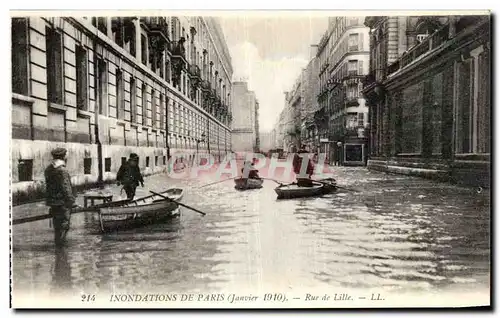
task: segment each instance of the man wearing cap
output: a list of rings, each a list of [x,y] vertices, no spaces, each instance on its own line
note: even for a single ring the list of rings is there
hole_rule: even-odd
[[[67,151],[63,148],[56,148],[51,152],[53,159],[52,163],[45,169],[46,195],[46,205],[50,207],[50,214],[52,215],[55,237],[55,242],[56,246],[63,246],[66,242],[66,237],[70,227],[71,208],[76,207],[75,202],[75,196],[72,188],[70,175],[66,169],[66,164],[65,160]]]
[[[144,180],[139,168],[138,163],[139,158],[137,154],[131,153],[129,158],[120,168],[117,174],[117,185],[122,185],[127,195],[127,200],[133,200],[135,195],[136,189],[140,182],[143,188],[144,186]]]

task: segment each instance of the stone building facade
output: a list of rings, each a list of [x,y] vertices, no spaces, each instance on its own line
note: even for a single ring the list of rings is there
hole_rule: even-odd
[[[240,82],[233,82],[233,96],[232,113],[234,119],[232,123],[232,147],[234,151],[241,152],[255,152],[258,148],[259,138],[258,110],[259,104],[255,92],[249,90],[247,82],[238,81]]]
[[[285,106],[284,110],[285,114],[285,133],[284,131],[285,146],[284,150],[288,152],[292,152],[294,147],[299,148],[301,144],[302,131],[303,129],[302,124],[305,117],[304,108],[304,101],[305,89],[304,80],[305,70],[302,70],[300,74],[297,78],[291,90],[285,93]]]
[[[302,144],[306,145],[311,152],[318,152],[319,148],[319,141],[317,133],[318,132],[316,124],[314,120],[314,115],[318,108],[317,96],[319,92],[319,88],[318,81],[319,83],[318,72],[319,60],[317,57],[317,53],[318,45],[311,45],[311,51],[310,60],[304,71],[302,86],[304,87],[304,94],[302,104],[302,111],[301,120],[302,124],[301,137]]]
[[[285,106],[281,112],[280,113],[274,127],[273,132],[274,139],[274,144],[273,149],[279,149],[283,150],[288,148],[287,147],[285,143],[285,133],[288,128],[287,126],[288,120],[289,122],[288,115],[288,110],[286,106],[286,100],[285,102]]]
[[[341,161],[347,165],[363,165],[368,152],[367,148],[368,142],[365,131],[368,126],[368,108],[365,104],[365,99],[361,92],[363,88],[363,79],[368,74],[369,62],[369,30],[364,24],[364,17],[356,16],[330,17],[328,29],[320,41],[318,49],[318,58],[320,62],[319,71],[319,91],[318,98],[319,108],[315,117],[318,127],[321,144],[321,152],[327,153],[331,163],[335,157],[341,157]]]
[[[193,159],[197,149],[209,153],[230,151],[231,139],[231,84],[232,72],[231,59],[220,27],[216,19],[209,17],[17,17],[12,19],[12,145],[11,152],[12,190],[14,203],[35,198],[44,192],[43,170],[51,162],[50,149],[61,146],[68,149],[68,169],[76,186],[89,186],[113,180],[121,163],[133,152],[139,155],[141,169],[146,175],[165,171],[169,156],[182,153],[185,160]]]
[[[491,86],[491,61],[490,16],[388,16],[367,17],[365,23],[370,29],[370,73],[366,80],[364,91],[370,110],[370,153],[369,168],[398,173],[411,174],[476,185],[490,186],[491,122]]]

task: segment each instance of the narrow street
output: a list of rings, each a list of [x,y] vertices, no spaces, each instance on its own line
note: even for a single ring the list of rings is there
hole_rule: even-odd
[[[489,290],[489,231],[490,205],[488,193],[478,193],[472,188],[464,188],[417,178],[370,171],[364,168],[332,167],[339,185],[360,191],[342,191],[319,198],[276,200],[273,181],[265,181],[262,189],[238,192],[231,180],[200,189],[196,187],[215,181],[212,174],[196,180],[173,180],[164,175],[157,175],[147,178],[145,188],[138,188],[138,196],[174,185],[184,187],[187,191],[182,202],[207,212],[205,217],[186,209],[182,210],[181,217],[164,223],[127,231],[100,235],[91,214],[74,214],[66,253],[55,255],[53,243],[53,234],[49,219],[13,227],[13,290],[35,295],[50,286],[58,290],[72,290],[74,294],[149,289],[165,292],[209,292],[243,290],[261,291],[270,288],[283,291],[304,290],[319,288],[370,288],[406,292],[435,292],[446,288]],[[13,207],[13,218],[47,213],[47,208],[40,202]],[[119,197],[119,187],[111,186],[109,190]]]

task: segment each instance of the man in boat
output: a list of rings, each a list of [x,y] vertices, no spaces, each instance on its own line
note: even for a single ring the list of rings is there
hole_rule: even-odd
[[[75,203],[75,195],[72,188],[71,179],[66,167],[66,156],[67,150],[63,148],[55,148],[51,153],[53,160],[51,164],[44,171],[46,187],[46,205],[50,207],[49,213],[52,216],[54,229],[56,247],[63,247],[66,243],[66,237],[70,227],[71,209],[78,206]]]
[[[248,179],[260,179],[260,177],[256,168],[255,170],[254,164],[249,161],[245,161],[242,170],[241,170],[243,175],[242,178],[245,178],[245,171],[248,171]]]
[[[136,189],[140,183],[143,188],[144,186],[144,181],[138,165],[138,160],[139,158],[137,154],[131,153],[129,158],[120,168],[117,174],[117,185],[122,185],[126,193],[128,200],[133,200],[135,195]]]
[[[294,173],[297,175],[300,175],[303,162],[309,154],[306,149],[305,145],[302,145],[299,151],[294,155],[293,164]],[[306,173],[308,177],[306,178],[297,177],[297,185],[301,187],[312,187],[313,185],[311,177],[314,172],[314,166],[310,157],[308,161],[307,159],[307,164]]]

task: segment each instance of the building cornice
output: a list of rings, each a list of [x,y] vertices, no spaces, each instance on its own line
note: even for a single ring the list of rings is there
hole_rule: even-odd
[[[98,40],[100,45],[111,51],[122,59],[133,65],[133,67],[138,68],[144,73],[144,75],[166,87],[168,91],[206,116],[210,117],[213,121],[227,129],[230,130],[229,126],[222,123],[216,118],[185,96],[183,94],[162,78],[153,72],[128,52],[119,46],[106,35],[101,32],[88,21],[84,19],[73,17],[65,17],[64,19],[76,27],[80,27],[84,32]]]
[[[218,46],[214,40],[214,36],[212,34],[211,29],[208,24],[208,23],[205,19],[205,17],[201,17],[201,18],[209,36],[211,41],[214,45],[214,46],[217,56],[221,62],[224,60],[221,58],[221,54],[219,51]],[[221,63],[222,67],[223,68],[227,78],[228,78],[231,83],[232,80],[232,72],[230,76],[229,77],[228,71],[223,63]],[[228,64],[230,64],[231,70],[232,71],[232,62],[230,55],[228,58]],[[218,23],[218,20],[214,22]],[[228,50],[228,54],[230,54],[229,52]]]

